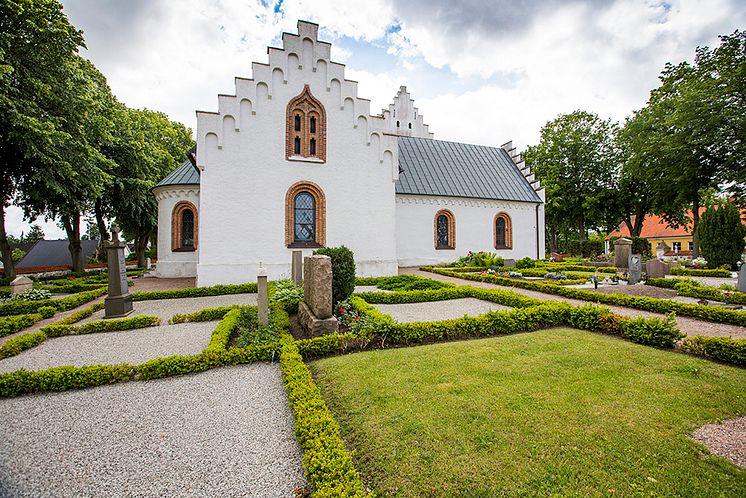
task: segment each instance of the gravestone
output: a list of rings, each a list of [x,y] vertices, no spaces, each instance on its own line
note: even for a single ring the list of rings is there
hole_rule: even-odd
[[[302,251],[298,250],[292,251],[291,272],[291,277],[293,281],[296,285],[301,285],[303,280],[303,268]]]
[[[670,273],[668,264],[658,259],[650,259],[646,264],[646,272],[647,278],[663,278]]]
[[[632,240],[624,238],[619,238],[614,241],[614,265],[618,268],[628,268],[629,261],[629,257],[631,254],[632,244]]]
[[[550,256],[551,261],[556,262],[563,262],[564,260],[564,258],[562,254],[561,253],[553,252],[552,252]]]
[[[743,263],[738,274],[738,281],[737,288],[739,292],[746,293],[746,263]]]
[[[299,304],[298,319],[304,330],[312,336],[317,336],[338,331],[338,321],[332,314],[332,275],[331,258],[322,254],[304,257],[303,266],[304,301]]]
[[[642,255],[638,254],[632,254],[629,256],[628,265],[629,273],[628,280],[628,284],[631,285],[637,284],[641,280],[642,272]]]
[[[107,252],[108,278],[108,294],[105,300],[105,318],[119,318],[128,315],[133,311],[132,296],[129,292],[128,287],[124,250],[126,246],[125,242],[119,239],[120,230],[117,224],[112,224],[112,241],[103,241],[103,245]]]
[[[662,241],[657,244],[656,249],[656,258],[660,258],[664,256],[666,252],[670,251],[670,246],[667,245],[665,241]]]
[[[25,276],[18,276],[12,281],[10,285],[11,289],[11,296],[15,296],[25,291],[33,288],[33,281],[29,278]]]
[[[504,259],[504,263],[503,263],[505,268],[515,268],[516,266],[516,264],[515,259]]]
[[[259,325],[268,325],[269,321],[269,313],[268,308],[269,300],[268,295],[267,272],[264,267],[260,266],[257,275],[257,286],[258,298],[257,302],[258,308],[258,321]]]

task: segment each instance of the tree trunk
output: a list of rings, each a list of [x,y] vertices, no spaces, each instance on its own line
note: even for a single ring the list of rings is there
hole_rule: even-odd
[[[699,247],[698,236],[697,231],[699,223],[699,194],[697,191],[694,195],[692,207],[693,222],[692,229],[693,246],[692,257],[694,259],[699,257]]]
[[[585,221],[584,217],[581,217],[579,221],[579,226],[578,224],[579,232],[579,240],[585,240],[587,239],[587,235],[586,230]]]
[[[137,266],[140,268],[144,268],[146,265],[146,255],[145,255],[149,238],[145,237],[135,241],[135,247],[137,259]]]
[[[102,205],[100,200],[96,200],[94,207],[94,211],[97,225],[100,235],[100,240],[110,240],[110,235],[107,229],[106,224],[103,213]]]
[[[1,217],[0,222],[0,250],[4,267],[4,276],[13,280],[16,276],[14,263],[12,259],[12,251],[9,243],[7,239],[7,235],[5,227],[5,208],[4,203],[0,203],[0,213]]]
[[[82,247],[80,235],[80,214],[76,213],[74,216],[61,216],[62,222],[68,238],[69,243],[68,246],[72,260],[72,272],[80,272],[84,271],[82,257]]]
[[[550,227],[550,243],[551,251],[549,252],[555,252],[555,253],[559,252],[558,247],[558,237],[555,225],[553,223]]]
[[[630,218],[629,216],[624,219],[624,222],[631,236],[634,235],[634,226],[631,220],[631,216]]]

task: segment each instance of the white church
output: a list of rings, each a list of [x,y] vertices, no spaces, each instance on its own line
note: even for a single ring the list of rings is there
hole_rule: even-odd
[[[544,257],[544,190],[509,142],[501,148],[435,140],[405,87],[401,87],[390,106],[379,114],[371,115],[369,100],[357,96],[357,82],[345,79],[345,65],[330,61],[331,44],[318,40],[318,24],[298,21],[298,34],[282,33],[282,48],[268,47],[268,64],[252,63],[252,78],[235,78],[235,95],[218,95],[218,112],[197,111],[196,152],[152,189],[159,206],[157,274],[162,277],[196,276],[198,286],[255,281],[260,264],[267,269],[270,280],[289,277],[292,250],[302,250],[305,257],[318,247],[345,245],[354,252],[358,276],[396,275],[399,267],[451,262],[471,251],[489,251],[509,259]]]

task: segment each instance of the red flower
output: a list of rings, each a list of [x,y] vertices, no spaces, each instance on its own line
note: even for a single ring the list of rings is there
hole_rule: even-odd
[[[340,311],[338,312],[343,313],[345,312],[344,308],[340,308]]]
[[[353,318],[355,319],[353,320],[358,321],[358,317],[357,316]]]

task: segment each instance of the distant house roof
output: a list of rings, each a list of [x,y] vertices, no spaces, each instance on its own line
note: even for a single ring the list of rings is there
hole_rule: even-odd
[[[72,260],[68,246],[68,240],[39,240],[15,266],[18,269],[37,267],[60,266],[72,266]],[[89,257],[95,256],[96,248],[99,241],[93,240],[81,240],[82,250],[82,258],[85,265],[88,261]]]
[[[500,148],[412,137],[398,137],[400,175],[396,187],[396,194],[408,194],[504,200],[538,203],[542,201],[507,153]]]
[[[188,159],[158,183],[154,188],[176,185],[200,185],[200,173],[197,167]]]
[[[673,229],[660,215],[646,215],[643,221],[643,227],[640,236],[646,238],[690,237],[692,228],[692,213],[690,209],[686,214],[689,221],[683,225]],[[626,225],[623,221],[617,228],[606,237],[608,241],[613,237],[630,237],[630,232]],[[700,217],[707,208],[704,207],[700,207]],[[636,217],[632,216],[632,222],[634,223]]]

